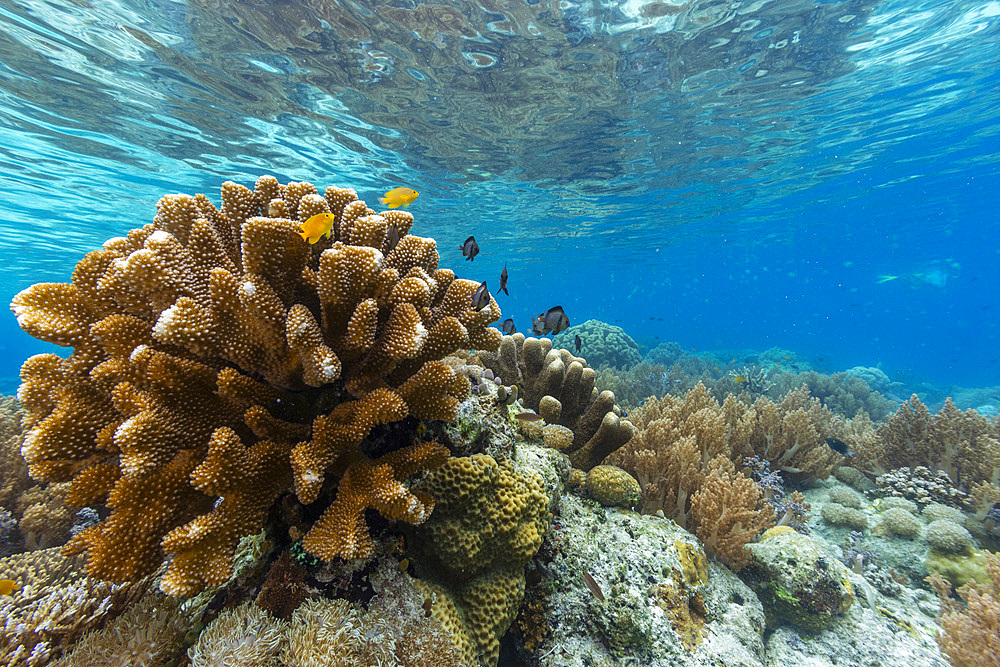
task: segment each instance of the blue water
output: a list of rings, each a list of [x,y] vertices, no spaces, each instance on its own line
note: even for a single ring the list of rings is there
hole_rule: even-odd
[[[77,259],[107,238],[149,222],[162,194],[205,192],[217,202],[219,184],[230,179],[250,186],[259,174],[353,187],[370,203],[397,184],[417,188],[415,233],[437,238],[444,265],[495,288],[501,268],[508,265],[511,297],[498,297],[505,314],[527,331],[531,314],[561,303],[573,323],[595,318],[619,324],[647,346],[671,339],[696,350],[786,348],[826,371],[878,364],[895,380],[969,386],[1000,386],[999,304],[1000,272],[1000,2],[623,2],[379,2],[91,1],[86,3],[0,0],[0,301],[35,281],[67,281]],[[0,391],[13,391],[22,358],[50,348],[22,334],[12,316],[0,319]],[[473,233],[483,250],[473,263],[462,263],[458,245]]]

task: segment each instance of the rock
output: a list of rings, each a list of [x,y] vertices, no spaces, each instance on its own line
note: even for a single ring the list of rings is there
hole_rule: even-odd
[[[536,561],[538,579],[530,584],[525,605],[545,608],[545,629],[534,628],[540,639],[531,655],[539,665],[551,666],[640,664],[654,666],[725,665],[729,667],[762,667],[764,616],[759,600],[735,575],[719,565],[709,564],[699,540],[669,520],[601,506],[566,493],[560,498],[558,513]],[[594,587],[588,586],[584,572],[593,579]]]
[[[768,614],[768,624],[772,627],[778,625],[778,619],[787,621],[809,632],[816,632],[830,625],[837,615],[845,613],[854,602],[854,588],[849,579],[847,568],[838,560],[825,554],[814,540],[787,527],[778,527],[766,531],[759,542],[748,545],[751,555],[751,562],[741,573],[742,578],[757,592]]]

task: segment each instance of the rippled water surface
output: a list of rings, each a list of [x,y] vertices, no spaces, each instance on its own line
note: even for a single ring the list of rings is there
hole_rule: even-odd
[[[530,314],[560,302],[574,322],[594,317],[617,323],[653,344],[656,337],[698,348],[781,346],[809,356],[828,371],[863,363],[948,383],[998,384],[997,293],[1000,240],[1000,2],[817,2],[610,2],[367,2],[230,0],[45,2],[0,0],[0,244],[3,299],[39,280],[67,280],[75,260],[107,238],[148,222],[160,194],[205,192],[215,198],[224,179],[250,184],[260,174],[354,187],[372,204],[383,191],[404,184],[422,192],[412,207],[420,234],[438,238],[443,263],[467,278],[495,280],[506,262],[512,294],[500,304],[526,330]],[[45,348],[26,339],[9,316],[0,327],[2,389],[10,389],[22,356]],[[461,265],[457,244],[474,233],[483,250],[474,264]]]

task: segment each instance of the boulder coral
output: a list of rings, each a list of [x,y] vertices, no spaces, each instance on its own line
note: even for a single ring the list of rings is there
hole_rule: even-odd
[[[572,327],[553,337],[553,347],[572,349],[577,335],[581,340],[580,354],[585,356],[592,367],[596,368],[606,365],[624,369],[639,364],[642,360],[638,345],[621,327],[593,319]]]
[[[68,358],[41,353],[23,363],[19,398],[26,411],[23,453],[36,480],[73,483],[68,502],[77,505],[104,504],[111,515],[73,538],[66,550],[87,553],[87,571],[94,577],[116,581],[140,579],[170,560],[160,588],[172,595],[190,595],[227,579],[238,538],[258,531],[272,503],[292,485],[300,503],[317,502],[328,478],[341,480],[336,498],[306,537],[307,548],[323,558],[368,556],[373,549],[363,515],[371,507],[390,519],[420,524],[431,513],[431,499],[410,492],[403,483],[412,472],[439,464],[449,455],[445,447],[430,442],[409,446],[372,461],[360,448],[374,426],[404,419],[450,420],[469,390],[469,382],[439,360],[457,349],[497,349],[501,333],[487,325],[501,317],[495,300],[478,312],[469,307],[477,284],[439,267],[435,240],[410,234],[414,217],[405,211],[374,212],[349,189],[330,187],[321,195],[310,182],[287,183],[265,175],[250,189],[232,182],[223,183],[219,208],[205,196],[167,195],[158,202],[153,222],[108,242],[78,262],[70,283],[41,283],[20,292],[11,305],[23,330],[38,339],[73,349]],[[318,212],[335,215],[330,238],[310,246],[299,236],[300,224]]]

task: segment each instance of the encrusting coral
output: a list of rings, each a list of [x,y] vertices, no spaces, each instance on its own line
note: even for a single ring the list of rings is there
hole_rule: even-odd
[[[470,384],[439,359],[458,349],[496,350],[502,334],[487,325],[501,317],[495,300],[478,312],[470,308],[477,284],[440,267],[435,240],[409,235],[413,216],[403,211],[373,212],[352,190],[330,187],[322,197],[309,182],[282,184],[267,175],[257,180],[254,190],[226,181],[219,209],[204,196],[169,195],[160,200],[153,223],[108,241],[77,264],[71,283],[42,283],[20,292],[11,304],[22,328],[36,338],[74,349],[67,359],[48,353],[29,358],[22,367],[19,397],[26,410],[23,454],[35,479],[73,482],[69,502],[76,505],[106,504],[111,516],[77,535],[66,547],[71,552],[87,551],[89,574],[114,581],[135,580],[155,570],[168,554],[172,558],[160,587],[172,595],[190,595],[227,579],[238,538],[259,530],[269,506],[292,484],[301,503],[317,501],[327,477],[341,478],[342,488],[305,542],[322,557],[367,557],[373,547],[362,517],[369,506],[402,521],[421,522],[431,510],[428,500],[411,494],[400,482],[412,471],[439,463],[448,454],[442,446],[423,443],[370,461],[359,448],[373,427],[410,416],[422,419],[452,419]],[[334,213],[333,238],[309,246],[299,235],[300,224],[316,213]]]
[[[585,471],[601,463],[606,456],[626,443],[633,436],[634,428],[630,422],[620,417],[622,411],[615,404],[614,394],[609,391],[598,392],[595,386],[595,371],[587,366],[586,360],[575,356],[565,349],[553,349],[550,339],[526,338],[520,332],[510,336],[504,335],[497,352],[481,352],[477,355],[484,365],[505,383],[518,385],[525,407],[535,410],[549,423],[569,427],[574,433],[573,443],[563,449],[575,467]]]

